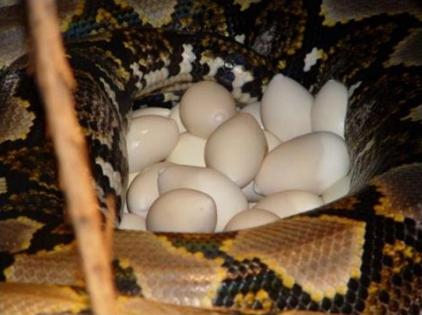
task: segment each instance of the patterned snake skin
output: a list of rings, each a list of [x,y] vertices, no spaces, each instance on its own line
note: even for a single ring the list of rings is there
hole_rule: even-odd
[[[259,99],[266,84],[278,71],[298,81],[314,93],[329,79],[338,79],[351,89],[345,134],[352,162],[351,194],[318,209],[261,227],[237,232],[214,234],[159,234],[123,231],[115,232],[113,264],[120,314],[309,314],[304,312],[354,314],[419,314],[422,309],[422,5],[419,0],[278,0],[193,1],[189,0],[111,0],[97,1],[63,0],[60,4],[61,26],[66,40],[68,57],[78,83],[75,96],[79,118],[87,137],[99,200],[103,206],[106,195],[124,196],[127,171],[125,144],[127,117],[131,110],[145,104],[172,107],[190,82],[212,78],[227,87],[241,105]],[[63,216],[64,202],[58,184],[53,150],[34,80],[27,70],[22,9],[9,0],[0,9],[0,314],[91,314],[73,236]]]

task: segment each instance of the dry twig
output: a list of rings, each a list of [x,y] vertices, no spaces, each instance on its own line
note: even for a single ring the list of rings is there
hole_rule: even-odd
[[[86,144],[74,110],[74,104],[72,90],[76,85],[65,56],[59,30],[56,8],[54,0],[27,0],[30,30],[32,36],[33,52],[36,79],[44,101],[49,129],[54,145],[58,161],[60,182],[65,196],[68,209],[74,228],[79,249],[81,255],[88,289],[95,314],[100,315],[115,315],[115,303],[111,269],[109,253],[103,241],[98,203],[92,183],[92,178],[88,162]]]

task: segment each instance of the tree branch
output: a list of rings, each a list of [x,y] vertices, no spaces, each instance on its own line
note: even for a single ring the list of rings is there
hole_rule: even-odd
[[[64,53],[64,49],[59,31],[56,7],[53,0],[27,0],[29,21],[32,44],[32,59],[34,66],[36,79],[44,102],[48,125],[58,161],[59,175],[59,181],[63,189],[69,214],[74,228],[79,250],[82,257],[83,267],[94,313],[98,315],[115,315],[115,298],[109,253],[104,243],[104,239],[101,228],[101,221],[98,204],[92,180],[85,140],[74,109],[73,90],[76,84]]]

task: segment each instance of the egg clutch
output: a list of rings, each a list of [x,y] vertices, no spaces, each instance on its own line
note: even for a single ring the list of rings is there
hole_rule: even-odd
[[[323,205],[341,197],[348,192],[350,179],[348,175],[350,165],[347,147],[344,138],[344,124],[348,101],[348,89],[342,84],[333,80],[328,81],[314,97],[301,84],[279,73],[271,80],[260,102],[248,104],[242,108],[237,108],[234,98],[224,87],[212,81],[202,81],[191,86],[184,94],[179,104],[171,109],[152,107],[136,110],[132,114],[127,137],[128,160],[130,172],[125,211],[120,225],[120,229],[148,230],[152,231],[208,233],[243,229],[261,225]]]

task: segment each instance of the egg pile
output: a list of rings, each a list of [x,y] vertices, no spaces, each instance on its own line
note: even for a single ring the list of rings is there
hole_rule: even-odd
[[[215,232],[236,230],[264,224],[323,205],[346,194],[349,188],[349,159],[347,147],[344,141],[344,124],[348,99],[348,90],[343,84],[333,80],[328,81],[314,97],[302,85],[287,77],[279,74],[274,76],[264,93],[261,101],[238,108],[231,94],[223,87],[212,81],[202,81],[191,86],[184,94],[179,104],[170,110],[162,108],[146,108],[135,111],[132,116],[127,137],[130,183],[127,193],[127,204],[120,228],[129,229],[174,232]]]

